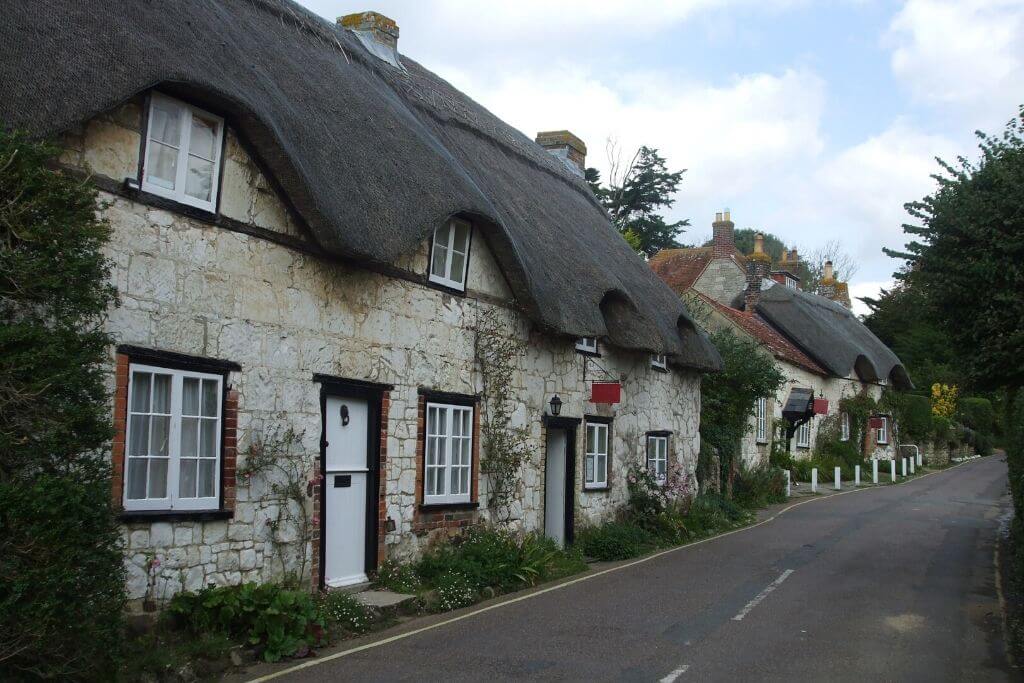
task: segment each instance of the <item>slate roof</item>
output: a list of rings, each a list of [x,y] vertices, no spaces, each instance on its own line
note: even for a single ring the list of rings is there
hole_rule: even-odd
[[[278,182],[323,249],[341,257],[387,264],[417,248],[436,226],[455,214],[467,215],[481,228],[524,311],[543,329],[573,336],[605,336],[621,347],[668,354],[671,363],[701,370],[718,370],[722,360],[675,295],[622,240],[585,183],[535,143],[416,62],[402,55],[402,70],[370,55],[353,34],[286,0],[179,0],[171,3],[136,0],[12,0],[5,3],[0,30],[0,125],[42,135],[56,134],[112,108],[154,85],[224,115]]]
[[[822,367],[776,330],[757,313],[739,310],[720,303],[702,293],[693,291],[701,301],[720,313],[769,350],[775,358],[822,376],[828,376],[830,372]]]

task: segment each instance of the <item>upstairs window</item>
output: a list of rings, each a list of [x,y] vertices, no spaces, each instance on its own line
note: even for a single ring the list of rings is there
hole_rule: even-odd
[[[454,504],[471,502],[472,455],[473,435],[473,407],[466,406],[426,403],[425,459],[424,464],[424,493],[423,500],[425,504]]]
[[[785,276],[785,286],[789,288],[797,289],[799,288],[799,284],[797,280],[789,276]]]
[[[850,417],[848,413],[844,412],[841,415],[841,432],[840,437],[841,441],[849,441],[850,437]]]
[[[876,429],[876,444],[888,444],[888,418],[884,416],[880,418],[881,422],[881,426]]]
[[[126,467],[123,503],[126,510],[212,510],[217,508],[220,488],[222,376],[134,364],[131,366],[127,402]]]
[[[586,431],[585,471],[584,484],[584,489],[603,489],[608,487],[609,427],[608,423],[586,422]]]
[[[430,281],[461,291],[465,290],[471,228],[468,222],[458,220],[452,220],[435,230],[432,242],[431,259],[429,278]]]
[[[668,372],[667,357],[665,354],[656,354],[651,356],[650,362],[652,368],[665,372]]]
[[[763,443],[767,442],[767,398],[761,397],[756,400],[756,442]]]
[[[582,337],[577,339],[575,346],[576,350],[582,353],[594,355],[598,354],[598,342],[596,337]]]
[[[145,144],[142,185],[143,190],[187,205],[214,212],[216,207],[224,124],[223,119],[180,101],[154,92],[151,98]]]
[[[667,480],[668,442],[668,437],[664,435],[648,435],[647,440],[647,469],[659,484],[664,485]]]
[[[809,448],[810,444],[810,421],[804,423],[797,429],[796,436],[796,446],[804,448]]]

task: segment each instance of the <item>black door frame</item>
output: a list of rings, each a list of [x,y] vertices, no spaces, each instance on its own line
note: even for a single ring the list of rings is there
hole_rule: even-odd
[[[384,392],[392,390],[393,386],[357,380],[350,380],[317,373],[313,375],[313,381],[321,384],[320,393],[321,425],[319,468],[322,474],[326,469],[326,451],[328,444],[326,437],[326,402],[329,397],[366,399],[368,408],[367,429],[367,483],[365,513],[364,571],[368,574],[377,569],[377,550],[379,538],[378,520],[379,508],[379,489],[381,477],[380,438],[382,422],[381,407]],[[320,555],[318,585],[322,591],[325,587],[327,525],[326,504],[328,481],[321,480],[319,546]]]
[[[582,421],[582,418],[559,417],[544,415],[542,421],[548,432],[554,429],[563,430],[566,436],[565,453],[564,529],[564,539],[565,545],[571,545],[574,539],[575,496],[576,492],[575,481],[576,459],[576,440],[578,428]],[[545,463],[544,480],[545,484],[544,507],[544,529],[546,529],[547,508],[546,501],[547,479],[546,480],[547,459],[550,455],[547,451],[547,438],[545,438]]]

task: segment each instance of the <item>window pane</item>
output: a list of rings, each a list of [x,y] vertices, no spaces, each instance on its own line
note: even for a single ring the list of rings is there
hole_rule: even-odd
[[[158,374],[153,376],[153,405],[152,412],[156,413],[167,414],[171,413],[170,407],[171,385],[171,376]]]
[[[199,415],[199,399],[200,379],[187,377],[183,379],[182,392],[182,415]]]
[[[607,456],[602,454],[596,457],[596,471],[595,475],[597,481],[604,483],[606,480],[606,475],[607,469],[606,465],[607,461]]]
[[[198,461],[194,459],[182,459],[180,463],[179,486],[178,496],[184,498],[193,498],[196,494],[196,484]]]
[[[595,452],[596,448],[596,429],[594,426],[588,425],[586,435],[586,452],[591,453]]]
[[[428,467],[426,471],[426,495],[437,495],[436,486],[436,478],[437,470],[432,467]]]
[[[180,145],[182,110],[174,105],[154,101],[153,106],[151,120],[150,138],[176,147]]]
[[[607,453],[607,429],[604,425],[600,425],[597,432],[597,452],[602,453]]]
[[[129,456],[143,456],[149,454],[149,425],[150,417],[147,415],[132,415],[130,419],[129,432],[130,432],[128,450]]]
[[[217,151],[215,147],[217,128],[218,124],[214,121],[206,119],[193,113],[189,146],[189,153],[210,160],[215,160],[217,156]]]
[[[217,420],[203,419],[201,425],[200,456],[206,458],[214,458],[216,455],[216,434]]]
[[[215,469],[216,461],[213,459],[199,460],[199,497],[213,497],[215,494],[214,488],[215,480]]]
[[[464,281],[464,276],[463,267],[464,269],[465,256],[457,252],[453,252],[452,257],[451,270],[448,277],[452,280],[461,283]]]
[[[133,374],[132,399],[131,410],[134,412],[149,412],[151,381],[151,376],[149,373],[137,372]]]
[[[181,440],[180,447],[181,457],[186,458],[198,457],[198,443],[199,419],[192,417],[183,417],[181,421]]]
[[[586,472],[585,477],[586,482],[594,482],[594,455],[587,455],[585,461]]]
[[[147,465],[149,459],[143,458],[133,458],[129,457],[127,467],[127,499],[144,499],[146,495]]]
[[[157,142],[150,142],[146,167],[146,179],[156,185],[173,190],[176,182],[178,150],[168,147]]]
[[[446,266],[447,252],[447,247],[439,241],[442,237],[436,232],[431,265],[431,274],[447,278]]]
[[[151,418],[151,431],[150,454],[165,457],[169,456],[169,438],[170,416],[155,416]]]
[[[208,379],[202,381],[202,415],[209,417],[218,417],[218,402],[217,381]]]
[[[451,469],[450,475],[451,481],[450,490],[452,494],[459,494],[462,492],[461,487],[461,468],[456,467]]]
[[[168,459],[164,458],[150,458],[149,479],[149,498],[167,498],[167,475]]]
[[[186,177],[185,193],[190,196],[203,201],[211,201],[214,176],[214,162],[189,155]]]
[[[454,227],[455,233],[452,248],[455,252],[464,254],[468,251],[469,232],[469,228],[468,224],[460,222],[455,222]],[[453,271],[457,273],[460,271]]]

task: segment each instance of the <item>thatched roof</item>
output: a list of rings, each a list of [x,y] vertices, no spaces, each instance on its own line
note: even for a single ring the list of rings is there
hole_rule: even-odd
[[[805,352],[834,375],[846,377],[854,373],[866,381],[889,380],[898,388],[913,388],[912,383],[899,358],[844,306],[820,296],[777,284],[762,290],[755,308],[757,313],[799,346]]]
[[[403,56],[400,70],[370,55],[354,35],[285,0],[180,0],[174,3],[119,0],[14,0],[5,4],[0,30],[0,123],[40,134],[54,134],[86,120],[153,86],[181,94],[226,116],[279,183],[322,247],[336,255],[387,264],[417,248],[435,227],[454,214],[468,215],[482,228],[523,309],[544,329],[569,335],[606,337],[622,347],[667,353],[673,363],[704,370],[718,369],[721,359],[672,292],[621,239],[586,185],[536,144],[417,63]],[[606,314],[629,327],[612,329]]]

